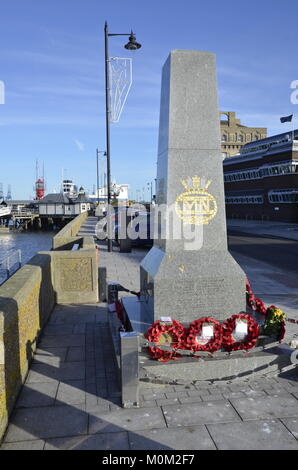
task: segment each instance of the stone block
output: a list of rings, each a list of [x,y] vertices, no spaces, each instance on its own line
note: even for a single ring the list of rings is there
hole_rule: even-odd
[[[56,398],[56,405],[64,405],[81,404],[85,404],[86,399],[85,386],[85,382],[82,380],[69,380],[66,382],[60,382],[59,385],[58,392]]]
[[[298,417],[298,403],[296,399],[290,396],[274,397],[269,396],[267,397],[258,397],[231,399],[231,402],[243,420],[249,420],[275,418]]]
[[[64,304],[70,303],[75,304],[94,303],[98,302],[98,271],[95,246],[92,248],[81,249],[77,251],[55,251],[49,252],[52,259],[52,283],[56,292],[57,299],[57,303]]]
[[[216,449],[213,442],[204,426],[194,426],[190,427],[186,427],[175,429],[155,429],[143,431],[139,431],[136,433],[129,432],[129,438],[130,446],[132,451],[147,450],[212,450]]]
[[[56,406],[52,407],[48,407],[21,409],[18,410],[12,415],[10,423],[5,439],[4,443],[31,440],[35,438],[44,439],[54,437],[61,437],[87,434],[88,419],[88,415],[83,411],[70,406]]]
[[[54,405],[56,395],[58,387],[58,381],[52,380],[54,381],[43,383],[26,383],[23,387],[19,397],[16,404],[16,408],[38,407],[43,406],[50,406]]]
[[[166,426],[161,409],[156,407],[137,409],[136,408],[124,409],[113,411],[108,414],[96,413],[91,414],[89,420],[89,434],[102,433],[107,433],[123,431],[123,430],[130,431],[138,431],[146,429],[163,428]]]
[[[215,444],[219,450],[298,450],[298,443],[295,439],[282,423],[277,420],[268,419],[266,420],[245,422],[223,423],[212,424],[206,425]]]
[[[290,431],[297,440],[298,442],[298,418],[287,418],[281,420],[289,431]]]
[[[222,401],[212,401],[201,403],[197,403],[195,407],[193,404],[187,404],[163,406],[163,410],[166,421],[169,428],[180,426],[187,426],[212,423],[229,422],[238,422],[240,419],[233,407],[229,402],[221,400]]]
[[[78,436],[64,438],[52,439],[47,439],[44,450],[89,450],[89,451],[93,450],[97,451],[100,450],[113,451],[130,450],[128,440],[128,432],[120,432],[116,433],[83,436],[77,437]]]
[[[42,450],[44,449],[45,441],[36,439],[37,440],[33,440],[21,442],[6,443],[2,444],[0,450],[4,450],[15,451],[19,450],[23,451],[38,450]]]

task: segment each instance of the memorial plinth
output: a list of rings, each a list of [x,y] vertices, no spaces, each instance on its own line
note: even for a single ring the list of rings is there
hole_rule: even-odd
[[[220,146],[220,125],[217,92],[215,56],[210,52],[177,50],[171,52],[163,68],[161,97],[157,174],[157,211],[161,205],[171,211],[171,217],[166,220],[167,216],[161,211],[159,218],[159,230],[153,247],[142,262],[140,267],[141,285],[141,297],[147,310],[152,312],[152,321],[164,316],[168,316],[181,322],[188,323],[202,316],[211,316],[218,320],[225,320],[231,315],[246,309],[245,287],[245,274],[228,250],[227,241],[222,157]],[[169,220],[173,220],[172,228],[166,235],[163,229]]]

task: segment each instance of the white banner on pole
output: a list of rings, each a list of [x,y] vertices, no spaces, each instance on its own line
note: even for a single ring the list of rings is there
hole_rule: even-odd
[[[109,57],[110,77],[110,121],[115,123],[119,121],[122,111],[132,84],[132,58]]]

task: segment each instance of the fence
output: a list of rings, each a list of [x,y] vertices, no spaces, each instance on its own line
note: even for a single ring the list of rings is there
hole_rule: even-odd
[[[4,259],[0,260],[0,285],[2,284],[13,274],[21,267],[21,250],[15,250],[8,255]]]

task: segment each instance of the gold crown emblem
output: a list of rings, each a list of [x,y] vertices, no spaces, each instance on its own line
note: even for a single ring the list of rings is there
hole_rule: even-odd
[[[198,176],[193,176],[193,178],[181,179],[181,183],[186,190],[178,196],[175,202],[175,208],[177,214],[184,224],[201,225],[207,225],[214,218],[217,212],[217,202],[213,195],[208,192],[208,189],[212,181]]]
[[[208,192],[208,188],[211,184],[211,180],[206,180],[208,181],[204,184],[200,184],[203,183],[203,179],[197,176],[193,176],[195,177],[190,178],[187,180],[181,180],[181,183],[184,187],[187,192]]]

